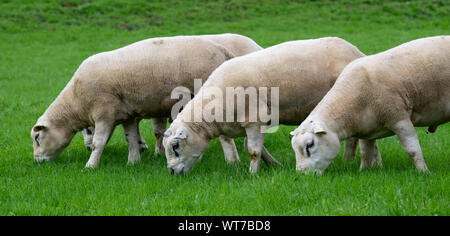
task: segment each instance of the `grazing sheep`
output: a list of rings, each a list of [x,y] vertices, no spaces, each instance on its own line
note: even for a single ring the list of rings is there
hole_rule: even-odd
[[[331,87],[344,67],[353,60],[365,56],[357,48],[344,40],[337,38],[320,38],[322,39],[293,41],[284,43],[259,51],[227,61],[214,71],[195,97],[190,101],[166,131],[163,143],[165,148],[168,168],[170,173],[183,173],[187,174],[207,148],[210,140],[221,135],[229,137],[239,137],[246,136],[246,146],[251,157],[250,172],[255,173],[259,167],[260,157],[269,164],[275,164],[279,163],[263,147],[265,133],[260,130],[269,123],[261,120],[252,121],[248,111],[243,114],[236,110],[236,106],[221,106],[223,110],[215,110],[215,114],[225,114],[230,111],[235,114],[232,121],[220,122],[216,120],[210,121],[204,117],[196,121],[196,111],[206,109],[217,97],[212,100],[210,96],[204,96],[208,91],[214,94],[227,94],[227,89],[241,88],[247,90],[261,91],[260,88],[268,88],[267,97],[272,97],[271,88],[279,88],[279,105],[270,111],[279,110],[279,122],[283,124],[292,125],[301,123],[308,115]],[[257,109],[259,113],[263,109],[255,105],[249,106],[252,102],[250,97],[245,105],[247,110]],[[234,95],[226,96],[222,99],[226,103],[234,104]],[[271,101],[260,101],[261,104],[271,107]],[[260,91],[257,96],[262,95]]]
[[[213,41],[225,47],[235,56],[240,56],[263,49],[250,38],[236,34],[227,33],[223,34],[210,35],[188,36],[185,37],[193,37],[205,39]],[[155,149],[155,155],[164,154],[164,150],[162,144],[163,134],[166,130],[167,118],[163,117],[161,118],[153,118],[152,121],[153,132],[156,138]],[[220,141],[224,149],[225,153],[231,151],[235,155],[225,155],[228,162],[234,162],[239,160],[239,159],[234,141],[221,136]],[[88,149],[91,149],[92,142],[95,131],[93,127],[88,127],[82,131],[85,145]],[[139,129],[139,125],[140,119],[137,119],[139,146],[141,151],[149,149],[146,143],[140,134]],[[233,149],[228,151],[227,147]]]
[[[162,118],[169,117],[171,113],[171,108],[177,101],[170,97],[173,88],[180,86],[189,88],[193,87],[193,80],[197,78],[206,80],[212,71],[224,62],[234,56],[228,49],[210,40],[194,37],[171,37],[147,39],[116,50],[97,54],[86,59],[77,70],[70,81],[56,99],[39,119],[31,131],[34,148],[34,159],[39,162],[50,160],[60,154],[69,144],[76,132],[91,126],[95,127],[92,145],[92,152],[86,167],[96,167],[99,163],[102,152],[116,125],[123,124],[125,133],[129,146],[128,163],[134,163],[140,160],[139,145],[140,140],[136,118]]]
[[[378,54],[359,59],[351,63],[345,68],[333,87],[302,124],[293,133],[292,146],[296,154],[296,168],[300,171],[310,171],[322,173],[328,166],[339,151],[340,141],[352,137],[360,138],[361,148],[365,153],[362,157],[361,168],[372,166],[379,157],[376,153],[375,140],[393,135],[397,135],[405,151],[414,162],[417,169],[421,171],[427,171],[427,166],[424,160],[419,142],[414,126],[429,126],[429,132],[435,131],[437,126],[450,121],[450,36],[439,36],[415,40]]]

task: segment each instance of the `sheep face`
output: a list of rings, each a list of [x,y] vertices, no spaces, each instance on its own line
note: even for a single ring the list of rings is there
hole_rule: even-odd
[[[34,158],[36,162],[50,161],[61,154],[63,150],[67,147],[70,142],[73,135],[69,136],[64,128],[59,128],[46,125],[38,123],[32,128],[31,133],[31,137],[33,142],[34,154]]]
[[[167,160],[167,165],[168,169],[171,174],[177,174],[181,173],[186,174],[190,171],[194,164],[200,160],[203,153],[207,148],[209,143],[205,138],[194,132],[183,124],[179,124],[173,123],[169,129],[165,132],[163,142],[164,147]]]
[[[294,131],[290,134],[295,135],[292,139],[291,143],[296,155],[296,170],[302,172],[307,173],[311,172],[321,174],[329,165],[334,158],[339,153],[340,147],[340,143],[337,135],[331,132],[327,132],[325,129],[316,127],[308,131]]]

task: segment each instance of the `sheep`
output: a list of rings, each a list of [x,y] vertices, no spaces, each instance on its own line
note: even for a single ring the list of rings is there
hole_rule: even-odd
[[[188,36],[210,40],[223,46],[229,50],[234,56],[240,56],[263,49],[258,44],[251,39],[245,36],[237,34],[226,33],[224,34],[208,35]],[[153,132],[156,138],[154,155],[163,155],[164,151],[162,144],[163,133],[165,132],[167,122],[167,118],[163,117],[161,118],[153,118],[152,121]],[[235,145],[233,141],[224,137],[220,137],[220,141],[224,149],[225,153],[230,152],[234,154],[225,155],[227,162],[232,162],[239,161],[239,159]],[[85,145],[90,151],[95,130],[93,127],[88,127],[82,131]],[[138,133],[139,140],[138,144],[141,151],[147,150],[148,147],[144,139],[140,134],[139,129],[139,125],[140,119],[137,119]]]
[[[393,135],[397,135],[404,150],[414,162],[418,171],[427,171],[428,167],[425,162],[414,126],[430,126],[429,131],[434,132],[438,125],[446,123],[450,120],[450,36],[438,36],[419,39],[406,43],[381,53],[358,59],[348,65],[343,71],[332,88],[302,124],[292,132],[293,137],[291,143],[296,155],[296,167],[297,171],[321,173],[325,170],[339,151],[340,141],[352,137],[360,138],[361,149],[366,153],[362,157],[360,169],[372,167],[379,159],[375,146],[375,140]]]
[[[192,87],[192,83],[195,78],[206,80],[209,74],[222,63],[227,60],[235,57],[227,48],[210,40],[197,37],[180,36],[176,37],[166,37],[143,40],[113,51],[105,52],[94,55],[83,61],[67,85],[39,119],[32,129],[31,134],[34,150],[34,158],[37,162],[48,161],[58,156],[70,143],[76,133],[90,126],[95,128],[92,144],[92,152],[85,168],[93,168],[98,166],[102,152],[114,129],[115,125],[122,124],[129,147],[128,163],[132,164],[140,161],[139,146],[139,134],[136,118],[162,118],[170,116],[172,105],[177,102],[170,97],[172,89],[178,86]],[[220,140],[234,141],[223,136]]]
[[[171,174],[187,173],[200,158],[208,146],[210,140],[222,134],[230,138],[246,136],[246,147],[251,158],[250,173],[256,173],[259,168],[260,157],[270,165],[280,164],[267,152],[263,145],[265,133],[261,129],[268,123],[261,120],[250,121],[250,112],[241,113],[235,112],[236,106],[228,107],[219,102],[219,106],[214,113],[219,114],[217,119],[210,119],[204,116],[196,120],[195,116],[217,99],[218,94],[225,94],[228,88],[234,89],[239,88],[258,91],[262,88],[279,88],[279,104],[270,111],[279,110],[279,117],[274,116],[273,119],[279,119],[280,123],[288,125],[298,125],[302,122],[332,86],[343,68],[352,61],[365,55],[354,46],[342,39],[333,37],[308,40],[302,40],[287,42],[229,60],[215,70],[200,90],[179,114],[164,134],[163,144],[165,148],[168,169]],[[220,123],[221,115],[231,111],[235,119]],[[234,104],[234,94],[223,97],[222,102]],[[249,106],[252,102],[250,98],[245,106],[249,109],[257,109],[259,113],[263,109],[255,105]],[[204,94],[210,92],[215,95],[213,100]],[[266,97],[272,97],[272,92],[268,92]],[[270,101],[266,101],[266,105],[271,107]],[[259,97],[262,92],[256,92]]]

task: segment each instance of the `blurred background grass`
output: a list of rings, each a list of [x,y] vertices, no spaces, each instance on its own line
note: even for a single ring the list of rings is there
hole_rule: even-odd
[[[444,29],[448,28],[449,22],[441,20],[448,16],[449,6],[448,1],[444,0],[389,1],[377,0],[358,1],[354,0],[334,1],[311,1],[261,0],[235,1],[231,0],[217,1],[196,0],[192,1],[145,1],[139,0],[130,2],[125,0],[112,1],[108,0],[36,1],[13,1],[3,0],[2,5],[2,12],[1,29],[10,32],[26,31],[32,29],[51,29],[70,26],[106,27],[131,31],[144,29],[167,28],[191,28],[200,24],[211,24],[236,22],[275,17],[289,16],[303,24],[308,24],[312,22],[329,24],[337,21],[352,22],[358,21],[363,23],[368,22],[380,24],[390,24],[401,25],[407,28],[415,27],[409,24],[413,22],[422,21],[419,25],[427,25]]]

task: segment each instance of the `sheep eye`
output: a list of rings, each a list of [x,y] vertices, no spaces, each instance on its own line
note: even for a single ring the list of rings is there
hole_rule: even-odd
[[[86,131],[86,132],[88,135],[92,135],[92,133],[91,129],[87,128]]]
[[[311,141],[313,142],[307,143],[305,150],[306,149],[307,156],[310,157],[310,150],[314,145],[314,140]]]
[[[35,141],[38,147],[39,145],[40,147],[39,139],[38,141],[39,136],[39,132],[35,137]]]
[[[179,143],[178,142],[173,144],[172,143],[172,148],[174,153],[176,157],[179,157],[179,153],[175,150],[179,148]]]
[[[306,146],[308,149],[313,147],[314,145],[314,140],[312,140],[312,142],[307,144],[307,146]]]

